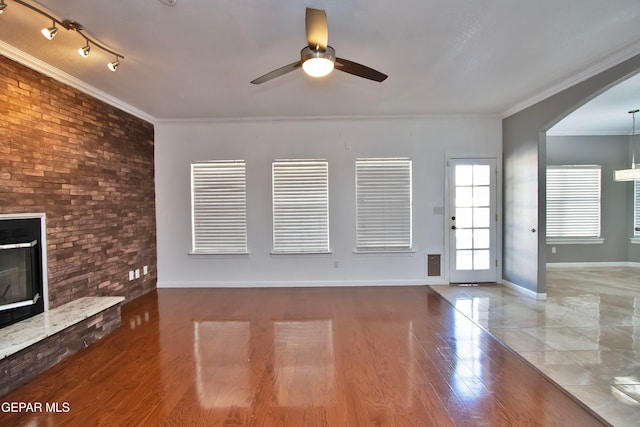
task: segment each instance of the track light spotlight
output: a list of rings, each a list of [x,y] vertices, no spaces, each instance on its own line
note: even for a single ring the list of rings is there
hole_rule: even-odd
[[[7,6],[4,2],[4,0],[0,0],[0,14],[4,12],[3,11]]]
[[[78,52],[81,57],[86,58],[89,56],[90,50],[91,49],[89,43],[88,39],[86,42],[86,46],[82,47],[78,49]]]
[[[53,21],[53,26],[49,28],[43,28],[41,31],[42,35],[49,40],[52,40],[55,36],[56,35],[58,30],[56,26],[55,21]]]
[[[108,68],[113,72],[115,72],[119,66],[120,63],[119,62],[117,57],[114,61],[107,64]]]

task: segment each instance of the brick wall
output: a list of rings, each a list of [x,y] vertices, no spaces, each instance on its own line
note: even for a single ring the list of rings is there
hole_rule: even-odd
[[[153,125],[8,59],[0,55],[0,213],[46,212],[47,222],[48,275],[50,306],[54,307],[84,296],[123,295],[128,301],[156,288],[156,260]],[[149,274],[133,281],[128,281],[128,271],[149,265]]]

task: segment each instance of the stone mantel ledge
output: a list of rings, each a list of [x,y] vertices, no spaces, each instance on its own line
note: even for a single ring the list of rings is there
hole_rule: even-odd
[[[113,297],[83,297],[25,320],[0,329],[0,360],[10,356],[40,341],[61,331],[122,302],[126,298],[119,296]]]

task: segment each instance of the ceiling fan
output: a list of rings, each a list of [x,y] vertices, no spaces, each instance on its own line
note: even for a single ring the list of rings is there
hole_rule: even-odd
[[[328,75],[333,69],[378,82],[384,81],[388,76],[371,68],[345,59],[336,57],[334,48],[328,45],[328,30],[326,14],[324,10],[306,8],[306,18],[305,22],[308,45],[303,48],[300,53],[301,57],[299,61],[286,65],[251,81],[252,84],[260,84],[281,76],[302,67],[307,74],[316,77],[322,77]]]

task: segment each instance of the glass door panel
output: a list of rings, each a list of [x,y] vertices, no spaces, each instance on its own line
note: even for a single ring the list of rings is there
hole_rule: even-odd
[[[455,283],[478,282],[495,282],[497,278],[496,257],[496,173],[496,159],[454,159],[449,162],[451,171],[450,184],[450,263],[450,282]]]

